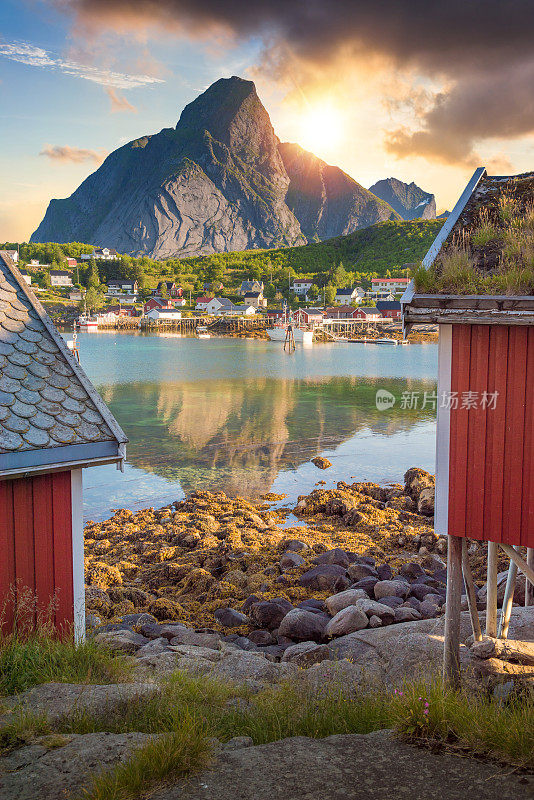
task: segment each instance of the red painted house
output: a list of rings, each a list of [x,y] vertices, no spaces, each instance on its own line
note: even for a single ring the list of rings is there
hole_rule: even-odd
[[[154,296],[149,298],[145,303],[143,309],[145,314],[154,309],[173,309],[174,305],[171,299],[163,298]]]
[[[435,520],[435,533],[448,535],[448,588],[445,636],[445,674],[459,676],[459,620],[462,570],[467,587],[470,571],[465,539],[488,542],[488,571],[486,635],[506,638],[518,566],[530,582],[534,580],[534,402],[534,295],[492,294],[466,295],[416,292],[412,284],[401,299],[406,333],[416,323],[437,323],[439,327],[437,442]],[[517,231],[521,230],[520,222],[534,201],[534,173],[492,178],[480,167],[474,174],[422,263],[428,269],[451,248],[461,247],[473,269],[489,276],[502,264],[499,243],[503,244],[506,221],[501,208],[511,208],[517,216]],[[502,549],[511,560],[500,625],[497,630],[497,549]],[[486,252],[470,238],[482,224],[496,230]],[[470,605],[475,642],[482,638],[475,603]],[[527,547],[526,562],[513,547]],[[522,267],[520,246],[515,256]]]
[[[313,308],[306,308],[304,309],[299,309],[295,312],[294,317],[295,324],[318,324],[322,322],[324,317],[324,313],[321,309]]]
[[[85,636],[82,489],[82,468],[97,465],[123,463],[127,438],[107,408],[7,253],[0,250],[0,604],[6,608],[4,624],[8,630],[14,618],[16,603],[28,589],[36,599],[38,608],[45,610],[53,603],[53,621],[60,630],[73,629],[77,640]]]
[[[340,305],[326,308],[325,317],[329,319],[351,319],[355,317],[355,314],[358,309],[353,306],[349,305]]]
[[[366,306],[360,306],[356,309],[354,309],[353,319],[358,319],[365,320],[371,322],[380,320],[381,316],[380,312],[376,307]]]
[[[376,302],[376,307],[380,313],[383,318],[394,319],[401,319],[401,302],[393,300],[392,301],[378,300]]]

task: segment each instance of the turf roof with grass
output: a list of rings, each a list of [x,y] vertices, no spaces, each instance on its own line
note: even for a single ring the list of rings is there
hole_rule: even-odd
[[[414,274],[415,293],[421,294],[468,295],[534,296],[534,171],[516,176],[500,177],[484,175],[476,186],[430,267],[420,266]]]

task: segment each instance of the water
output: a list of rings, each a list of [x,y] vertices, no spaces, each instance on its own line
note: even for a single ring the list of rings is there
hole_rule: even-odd
[[[423,392],[430,394],[436,389],[437,345],[425,344],[396,347],[336,343],[299,347],[293,355],[284,354],[281,344],[258,340],[181,338],[175,335],[148,335],[109,332],[79,335],[81,363],[128,436],[127,461],[124,474],[108,466],[84,470],[84,501],[86,518],[103,519],[118,507],[138,508],[163,505],[200,488],[253,497],[270,491],[288,494],[287,504],[311,490],[321,478],[329,486],[340,480],[398,481],[407,467],[415,465],[434,470],[435,411],[430,403],[422,410]],[[395,398],[395,405],[387,410],[378,410],[375,400],[377,389],[387,389]],[[318,470],[309,460],[321,453],[333,463],[327,471]],[[403,393],[414,393],[418,409],[402,399]]]

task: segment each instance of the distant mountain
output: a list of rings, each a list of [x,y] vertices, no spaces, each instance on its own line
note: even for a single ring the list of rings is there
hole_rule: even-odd
[[[440,220],[445,220],[450,214],[450,212],[449,211],[445,211],[435,217]]]
[[[236,77],[218,80],[184,109],[177,126],[137,139],[112,152],[95,173],[89,176],[67,200],[52,200],[41,223],[30,239],[35,242],[82,242],[113,248],[120,252],[161,258],[250,249],[299,245],[352,232],[381,221],[401,219],[398,212],[337,168],[332,167],[296,145],[280,143],[252,82]]]
[[[403,219],[408,221],[416,219],[436,219],[436,209],[435,196],[423,190],[414,183],[407,184],[395,178],[390,178],[379,181],[368,190],[389,204]]]

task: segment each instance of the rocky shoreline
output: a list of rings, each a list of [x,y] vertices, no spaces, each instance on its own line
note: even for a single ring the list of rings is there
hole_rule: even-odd
[[[292,661],[302,665],[330,658],[330,648],[335,639],[360,631],[441,617],[446,597],[446,540],[433,533],[434,477],[415,467],[406,472],[403,483],[384,487],[371,483],[338,483],[335,490],[316,489],[299,500],[293,512],[305,526],[282,528],[288,509],[271,509],[273,498],[257,503],[202,491],[160,510],[148,509],[135,513],[121,509],[108,521],[86,525],[86,596],[88,625],[112,647],[143,657],[175,647],[210,647],[224,643],[248,652],[260,653],[275,661]],[[483,547],[473,542],[470,547],[473,570],[479,584],[478,605],[484,609]]]

